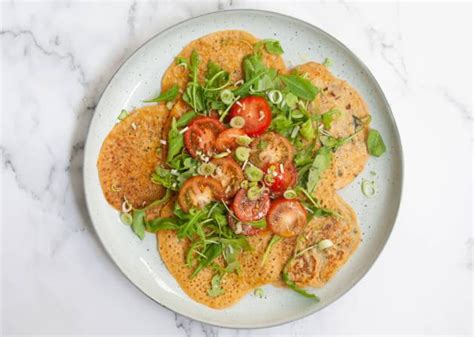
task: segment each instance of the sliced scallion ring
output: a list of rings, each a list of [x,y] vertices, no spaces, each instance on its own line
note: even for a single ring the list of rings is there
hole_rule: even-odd
[[[291,113],[291,117],[294,119],[300,119],[304,117],[304,115],[301,111],[297,110],[295,110]]]
[[[210,163],[202,163],[198,168],[197,173],[204,176],[208,176],[213,174],[216,168],[216,167],[214,164]]]
[[[264,296],[264,290],[261,288],[257,288],[256,290],[255,288],[254,295],[260,298],[263,298]]]
[[[247,161],[250,155],[250,149],[245,147],[240,146],[238,146],[235,152],[235,156],[238,161],[242,162]]]
[[[251,186],[247,191],[247,197],[248,199],[253,201],[259,199],[262,194],[263,190],[257,186]]]
[[[291,133],[290,138],[294,139],[297,135],[300,129],[300,126],[298,125],[294,127]]]
[[[117,118],[117,119],[121,121],[125,119],[129,114],[128,114],[127,110],[123,109],[122,108],[121,112]]]
[[[258,168],[254,166],[247,166],[244,171],[246,176],[250,182],[256,182],[261,181],[264,175],[262,171]]]
[[[121,213],[120,215],[120,219],[123,224],[127,225],[131,225],[133,221],[133,218],[131,214],[129,213]]]
[[[245,121],[243,117],[239,116],[236,116],[232,118],[230,122],[230,126],[233,128],[241,128],[245,125]]]
[[[278,90],[270,90],[267,95],[271,103],[276,104],[276,105],[281,103],[283,99],[283,94]]]
[[[297,193],[293,190],[289,189],[290,190],[286,190],[283,195],[285,197],[283,198],[290,199],[295,199],[297,197]]]
[[[363,180],[361,184],[361,190],[364,196],[370,198],[374,197],[376,193],[376,189],[375,182],[364,179]]]
[[[124,200],[122,204],[122,212],[125,213],[129,213],[133,208],[131,204],[126,200]]]
[[[234,95],[232,91],[228,89],[225,89],[221,91],[220,96],[221,99],[224,104],[229,105],[232,103],[234,99]]]
[[[242,136],[238,136],[236,139],[236,142],[238,145],[247,146],[252,142],[252,138],[246,135]]]
[[[249,181],[247,180],[243,180],[240,185],[241,188],[247,189],[249,186]]]

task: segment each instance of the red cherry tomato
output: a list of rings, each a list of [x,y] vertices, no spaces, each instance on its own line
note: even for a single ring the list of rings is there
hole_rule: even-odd
[[[240,234],[244,235],[249,236],[255,235],[265,230],[266,229],[260,228],[256,228],[248,224],[242,223],[238,227],[237,223],[238,221],[230,214],[228,214],[227,219],[228,219],[228,223],[229,225],[236,234]]]
[[[237,138],[241,136],[245,136],[246,134],[242,129],[232,128],[225,130],[219,134],[217,138],[215,143],[215,147],[217,151],[222,152],[228,149],[230,150],[234,150],[238,145],[236,141]]]
[[[270,200],[269,195],[266,191],[256,200],[250,200],[247,196],[247,190],[241,189],[235,196],[232,204],[232,208],[237,218],[244,222],[256,221],[264,218],[268,211],[270,206]]]
[[[293,162],[294,152],[292,144],[283,136],[274,132],[268,132],[254,140],[250,146],[251,150],[250,161],[259,168],[264,168],[267,164],[276,163],[282,163],[284,164]]]
[[[280,198],[273,201],[266,217],[267,224],[272,231],[276,234],[283,237],[292,237],[301,233],[307,221],[307,217],[306,210],[298,200],[289,200],[284,198]]]
[[[216,179],[210,177],[194,176],[185,181],[178,194],[178,203],[183,211],[188,212],[192,208],[202,208],[214,200],[221,200],[224,196],[224,192],[220,182]]]
[[[297,171],[294,165],[290,162],[285,164],[279,163],[269,164],[264,168],[264,172],[266,173],[264,181],[269,188],[271,192],[271,197],[278,197],[282,195],[289,188],[296,184],[297,176]]]
[[[230,111],[229,120],[237,116],[243,117],[245,124],[242,129],[251,137],[255,137],[261,135],[267,130],[271,123],[272,117],[271,109],[265,98],[258,96],[247,96],[234,103]]]
[[[217,166],[216,167],[213,177],[219,181],[223,187],[226,198],[231,198],[237,193],[240,188],[240,184],[244,179],[244,175],[240,166],[233,159],[229,157],[218,159],[212,159],[211,163]]]
[[[214,150],[214,144],[218,134],[225,129],[224,125],[215,118],[201,116],[203,117],[196,117],[189,123],[188,128],[184,135],[185,146],[191,156],[196,157],[198,150],[207,155],[211,155]]]

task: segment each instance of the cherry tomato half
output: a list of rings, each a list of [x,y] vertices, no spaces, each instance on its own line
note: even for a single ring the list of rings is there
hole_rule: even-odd
[[[245,124],[242,129],[251,137],[255,137],[261,135],[267,130],[271,123],[272,117],[271,109],[265,98],[258,96],[247,96],[234,103],[230,111],[229,120],[234,117],[239,116],[243,118],[245,122]]]
[[[265,217],[270,207],[270,200],[268,192],[263,192],[261,196],[256,200],[250,200],[247,196],[247,190],[241,189],[235,196],[232,204],[232,208],[237,218],[244,222],[249,222],[259,220]]]
[[[240,234],[244,235],[249,236],[255,235],[265,230],[266,229],[260,228],[256,228],[248,224],[242,223],[238,227],[237,223],[238,221],[230,214],[229,213],[227,217],[228,223],[229,225],[236,234]]]
[[[277,197],[282,196],[285,191],[296,184],[297,176],[297,171],[294,165],[290,162],[285,164],[279,163],[269,164],[265,166],[264,171],[266,173],[264,181],[267,186],[269,187],[272,197]]]
[[[224,192],[220,182],[216,179],[210,177],[194,176],[185,181],[178,194],[178,203],[183,211],[188,212],[192,208],[202,208],[214,200],[221,200],[224,196]]]
[[[222,152],[228,150],[226,149],[233,150],[238,146],[238,145],[236,141],[237,138],[241,136],[245,136],[246,134],[242,129],[232,128],[223,131],[219,134],[217,138],[215,143],[215,147],[218,152]]]
[[[276,163],[284,163],[282,164],[292,163],[294,155],[293,145],[283,136],[274,132],[268,132],[263,135],[252,142],[250,160],[255,166],[262,168],[269,164]]]
[[[301,233],[306,223],[307,219],[306,211],[302,204],[297,200],[290,200],[283,198],[279,198],[272,202],[266,218],[267,223],[270,229],[276,234],[283,237],[292,237]]]
[[[211,163],[217,166],[216,167],[213,177],[217,179],[221,184],[224,190],[225,198],[231,198],[236,194],[240,188],[240,184],[244,179],[244,175],[240,166],[233,159],[229,157],[218,159],[212,159]]]
[[[189,123],[188,128],[184,135],[185,146],[191,156],[196,157],[198,150],[207,155],[211,155],[214,150],[214,144],[218,134],[225,129],[224,125],[215,118],[201,116],[203,117],[196,117]]]

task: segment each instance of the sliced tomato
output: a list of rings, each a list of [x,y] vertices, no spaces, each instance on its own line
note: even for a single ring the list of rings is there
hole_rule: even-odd
[[[306,211],[302,204],[297,200],[289,200],[284,198],[280,198],[273,201],[266,217],[267,223],[270,229],[276,234],[283,237],[292,237],[301,233],[306,223],[307,219]]]
[[[178,194],[178,203],[183,211],[188,212],[192,208],[200,209],[215,200],[221,200],[224,196],[223,188],[218,180],[210,177],[194,176],[185,181]]]
[[[269,164],[265,166],[264,171],[266,173],[264,181],[267,186],[269,187],[272,197],[277,197],[282,196],[285,191],[289,188],[295,185],[297,180],[297,171],[293,163],[289,162],[285,164],[277,163]]]
[[[256,228],[248,224],[239,222],[230,214],[228,214],[227,219],[228,219],[228,223],[229,225],[236,234],[240,234],[244,235],[249,236],[255,235],[265,230],[266,229],[260,228]]]
[[[270,207],[270,199],[269,194],[265,192],[256,200],[250,200],[247,196],[247,190],[241,189],[235,196],[232,204],[232,208],[237,218],[244,222],[249,222],[259,220],[265,217]]]
[[[189,123],[188,128],[184,135],[185,146],[191,156],[196,157],[199,151],[207,155],[213,154],[215,141],[219,133],[225,129],[224,125],[216,118],[201,116],[195,118]]]
[[[228,150],[226,149],[233,150],[238,146],[236,140],[238,137],[245,136],[246,134],[242,129],[232,128],[225,130],[219,134],[217,138],[215,143],[215,147],[218,152],[222,152]]]
[[[243,117],[245,124],[242,129],[251,137],[255,137],[264,133],[270,125],[272,120],[272,113],[269,105],[265,98],[258,96],[247,96],[234,103],[229,114],[229,120],[237,116]]]
[[[217,179],[223,187],[226,198],[230,198],[234,196],[238,191],[242,182],[244,179],[244,175],[240,166],[233,159],[229,157],[218,159],[214,159],[211,161],[216,167],[213,177]]]
[[[292,144],[283,136],[274,132],[268,132],[263,135],[252,142],[250,160],[253,164],[263,169],[267,165],[274,163],[282,163],[285,165],[288,163],[292,163],[294,155],[294,150]]]

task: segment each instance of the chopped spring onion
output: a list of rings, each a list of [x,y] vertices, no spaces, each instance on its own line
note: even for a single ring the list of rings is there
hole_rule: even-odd
[[[283,94],[278,90],[271,90],[267,95],[271,103],[275,104],[279,104],[282,102],[283,98]]]
[[[243,180],[240,185],[241,188],[247,189],[249,186],[249,181],[247,180]]]
[[[239,116],[236,116],[232,118],[230,122],[230,126],[233,128],[241,128],[245,125],[245,121],[243,117]]]
[[[285,197],[283,198],[290,199],[295,199],[297,197],[297,193],[293,190],[289,189],[290,190],[286,190],[283,195]]]
[[[234,86],[241,86],[244,82],[242,79],[237,81],[234,83]]]
[[[323,239],[325,240],[320,241],[317,246],[319,250],[324,250],[333,246],[333,242],[332,241],[328,239]]]
[[[166,103],[166,107],[169,111],[170,110],[173,108],[174,104],[174,102],[172,101],[170,101]]]
[[[254,295],[260,298],[263,298],[264,296],[264,290],[261,288],[257,288],[256,290],[255,288]]]
[[[213,157],[218,159],[223,158],[228,156],[230,154],[227,152],[220,152],[222,153],[214,154]]]
[[[131,214],[129,213],[121,213],[120,215],[120,219],[123,224],[127,225],[131,225],[133,221],[133,218]]]
[[[304,117],[304,114],[298,110],[296,110],[292,112],[291,117],[294,119],[300,119]]]
[[[285,103],[292,109],[296,108],[297,103],[298,101],[298,97],[292,93],[287,93],[285,96]]]
[[[122,108],[121,112],[117,118],[117,119],[121,121],[125,119],[129,114],[128,114],[127,110],[123,109]]]
[[[300,129],[300,126],[295,126],[292,131],[290,137],[290,138],[294,139],[297,135]]]
[[[113,192],[118,192],[122,189],[114,184],[112,184],[111,188]]]
[[[246,135],[242,136],[238,136],[236,139],[236,142],[238,145],[247,146],[252,142],[252,138]]]
[[[361,190],[364,196],[370,198],[374,197],[376,193],[376,189],[375,182],[364,179],[363,180],[361,184]]]
[[[254,166],[249,166],[245,168],[244,172],[249,181],[253,182],[257,182],[261,180],[263,177],[263,171],[262,171],[258,168]]]
[[[228,89],[226,89],[221,91],[220,96],[221,99],[224,104],[228,105],[232,104],[232,103],[234,99],[234,95],[232,91]]]
[[[237,160],[242,162],[248,160],[248,159],[250,155],[250,149],[245,147],[240,146],[236,148],[235,155]]]
[[[259,186],[251,186],[247,191],[247,197],[248,199],[253,201],[259,199],[263,192],[263,189],[258,187]]]
[[[214,164],[210,163],[202,163],[198,168],[197,173],[204,176],[208,176],[213,174],[216,168],[216,167]]]

